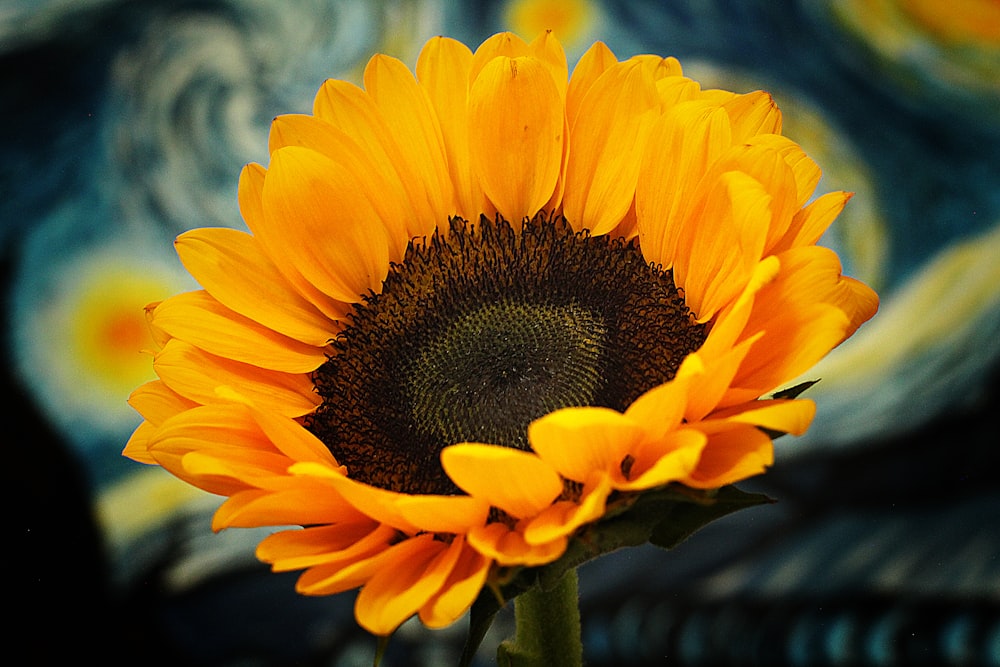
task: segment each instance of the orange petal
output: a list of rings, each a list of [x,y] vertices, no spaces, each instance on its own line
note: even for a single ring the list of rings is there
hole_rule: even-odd
[[[569,76],[568,66],[565,52],[560,42],[554,35],[552,30],[544,30],[528,46],[528,54],[536,58],[547,67],[560,93],[560,101],[565,106]]]
[[[684,479],[694,471],[698,464],[707,441],[705,435],[688,427],[668,434],[658,441],[648,441],[635,452],[635,459],[630,469],[627,482],[616,482],[615,488],[621,490],[644,490]]]
[[[361,558],[383,551],[397,535],[395,529],[370,521],[361,520],[334,525],[310,527],[300,530],[288,530],[275,533],[264,538],[257,546],[256,555],[261,561],[272,564],[272,568],[276,573],[324,565],[354,562]]]
[[[469,81],[470,85],[479,75],[485,66],[490,63],[493,59],[501,57],[514,58],[529,55],[529,46],[522,38],[512,32],[501,32],[495,34],[483,41],[475,51],[469,72]]]
[[[636,210],[640,242],[646,260],[668,267],[672,266],[679,252],[678,241],[683,228],[678,213],[684,202],[693,197],[695,187],[708,168],[732,143],[728,114],[716,106],[701,101],[679,105],[659,118],[651,127],[647,148],[641,159],[639,175],[636,185]]]
[[[558,89],[547,67],[533,57],[499,57],[488,62],[472,84],[469,97],[470,150],[475,170],[484,191],[502,216],[516,224],[526,217],[530,218],[550,199],[557,183],[562,165],[564,130],[563,110]]]
[[[238,189],[238,199],[241,213],[249,228],[263,251],[299,294],[303,296],[331,321],[340,321],[347,311],[347,306],[321,291],[306,279],[294,264],[287,262],[283,248],[288,242],[281,229],[274,229],[266,224],[262,196],[267,171],[259,164],[252,163],[245,166],[240,175]]]
[[[353,304],[370,291],[378,293],[389,268],[389,243],[385,227],[354,175],[341,165],[312,150],[296,147],[285,147],[273,153],[262,195],[266,225],[276,234],[281,233],[286,241],[281,248],[285,262],[296,265],[304,277],[319,289],[340,301]]]
[[[576,116],[582,108],[582,102],[589,89],[605,70],[618,62],[616,57],[609,47],[602,42],[597,41],[579,58],[569,82],[566,98],[566,116],[571,126],[575,123]]]
[[[468,220],[477,220],[480,214],[492,215],[478,178],[474,177],[469,144],[468,96],[473,54],[464,44],[453,39],[434,37],[424,45],[417,62],[416,71],[421,86],[427,94],[438,118],[447,155],[448,168],[455,194],[458,215]]]
[[[687,378],[676,377],[671,381],[657,386],[640,395],[626,410],[625,416],[640,425],[649,436],[655,439],[661,437],[678,426],[683,416],[689,397]]]
[[[658,103],[654,82],[650,74],[635,62],[611,66],[594,82],[582,103],[582,110],[570,127],[572,145],[567,166],[563,213],[576,229],[588,228],[595,236],[607,233],[623,219],[631,206],[641,166],[641,158]]]
[[[335,468],[340,467],[327,447],[316,437],[297,421],[279,413],[265,410],[253,409],[252,417],[276,450],[280,451],[292,461],[299,462],[312,462]]]
[[[502,523],[491,523],[484,526],[472,529],[467,536],[468,541],[478,552],[502,566],[534,566],[541,565],[554,561],[564,553],[568,542],[567,537],[561,537],[551,542],[539,544],[528,544],[520,532],[512,530]]]
[[[218,402],[223,399],[218,390],[222,386],[231,387],[242,396],[263,409],[272,410],[290,417],[296,417],[312,412],[321,402],[308,375],[303,373],[296,374],[263,369],[258,367],[212,355],[178,339],[171,339],[155,357],[154,368],[164,383],[179,394],[196,403],[205,404]]]
[[[761,473],[773,463],[773,445],[769,437],[755,426],[722,422],[701,422],[691,426],[704,432],[708,439],[697,467],[682,483],[695,488],[716,488],[737,482]]]
[[[752,137],[762,134],[781,134],[782,124],[782,118],[781,113],[770,94],[763,91],[757,91],[734,96],[723,105],[731,118],[733,130],[733,144],[741,144],[747,142]]]
[[[374,573],[358,595],[355,606],[355,614],[359,624],[373,634],[385,636],[392,633],[400,624],[419,610],[442,588],[455,566],[465,544],[458,540],[453,541],[451,545],[433,539],[429,533],[408,540],[392,548],[400,552],[394,559],[393,567],[385,567]]]
[[[640,424],[611,409],[595,407],[579,407],[558,410],[532,422],[528,428],[528,436],[531,446],[539,456],[565,478],[581,482],[588,480],[596,471],[610,475],[621,469],[622,461],[629,452],[646,435]]]
[[[234,311],[282,334],[312,345],[325,346],[335,335],[338,327],[305,298],[292,288],[283,275],[264,253],[253,236],[234,229],[216,228],[193,230],[180,235],[175,242],[175,247],[183,264],[195,279],[218,301]]]
[[[396,262],[402,259],[410,236],[407,225],[415,216],[399,174],[387,160],[382,152],[371,153],[367,151],[352,137],[343,130],[318,117],[298,114],[279,115],[272,123],[269,144],[272,153],[285,146],[303,146],[319,152],[342,165],[351,173],[357,175],[356,182],[363,190],[365,197],[372,205],[388,233],[391,260]]]
[[[712,415],[712,419],[725,419],[732,422],[747,423],[767,429],[795,435],[801,435],[806,432],[816,413],[816,405],[812,400],[804,399],[791,400],[772,399],[753,401],[718,411]]]
[[[291,373],[305,373],[317,369],[326,359],[324,348],[309,345],[278,333],[228,309],[202,290],[176,295],[160,303],[152,314],[154,324],[170,335],[217,356],[273,370]]]
[[[347,477],[341,470],[317,463],[305,462],[292,464],[289,469],[292,474],[316,478],[325,482],[360,512],[381,522],[408,533],[417,533],[421,529],[406,517],[400,506],[400,501],[409,495],[372,486]]]
[[[426,94],[417,83],[413,75],[402,62],[395,58],[379,54],[370,59],[364,71],[365,89],[384,118],[390,136],[399,150],[406,176],[418,184],[434,217],[427,221],[426,233],[455,213],[454,200],[449,174],[445,147],[438,121]]]
[[[553,468],[533,453],[494,445],[463,443],[445,448],[441,454],[441,461],[444,469],[457,486],[471,495],[481,499],[515,517],[525,517],[532,516],[549,505],[563,490],[562,480]]]
[[[370,95],[356,85],[342,80],[329,79],[323,83],[317,94],[314,103],[314,114],[351,137],[368,157],[385,173],[395,172],[406,193],[414,217],[406,222],[409,236],[423,236],[433,231],[441,212],[435,209],[423,183],[409,172],[403,157],[403,150],[394,142],[388,122]]]
[[[782,314],[769,320],[763,335],[751,348],[733,381],[733,386],[747,389],[745,393],[731,391],[722,403],[728,405],[761,395],[772,389],[784,384],[804,373],[844,339],[849,323],[845,314],[840,310],[827,304],[810,304]]]
[[[365,584],[371,577],[382,569],[395,567],[397,560],[404,560],[430,536],[429,533],[415,545],[408,544],[413,540],[398,541],[398,533],[384,526],[380,526],[377,533],[369,540],[365,540],[355,548],[346,550],[333,562],[322,563],[312,567],[301,575],[296,584],[297,592],[307,595],[329,595],[352,589]]]
[[[592,483],[586,485],[578,502],[560,501],[553,504],[527,523],[522,532],[526,543],[534,545],[544,545],[558,542],[562,539],[568,537],[582,525],[596,521],[604,515],[606,507],[606,501],[612,489],[612,483],[607,475],[602,474],[594,477]]]
[[[450,575],[441,588],[419,611],[420,620],[429,628],[442,628],[454,622],[471,606],[484,586],[491,564],[490,560],[466,545]],[[461,537],[456,537],[456,542],[464,539]]]
[[[679,238],[674,267],[674,280],[684,289],[686,302],[701,322],[705,321],[737,297],[748,283],[761,256],[770,222],[771,197],[757,180],[742,172],[730,171],[720,175],[717,180],[705,183],[693,209],[687,213]]]
[[[784,237],[776,243],[771,252],[776,254],[795,247],[814,245],[844,208],[854,194],[843,192],[831,192],[818,197],[806,207],[796,212],[788,231]]]
[[[216,531],[232,527],[245,527],[299,525],[317,525],[355,521],[362,521],[367,518],[324,487],[305,485],[294,488],[276,490],[250,489],[236,493],[220,506],[213,516],[212,529]]]
[[[463,496],[413,495],[401,498],[397,504],[399,510],[406,519],[421,530],[430,532],[462,534],[474,526],[484,525],[490,509],[489,503],[479,498]]]

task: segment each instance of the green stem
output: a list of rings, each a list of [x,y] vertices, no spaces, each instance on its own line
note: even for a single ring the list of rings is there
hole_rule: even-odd
[[[536,587],[516,597],[514,603],[516,627],[514,639],[503,642],[498,649],[498,664],[502,667],[580,667],[583,663],[578,592],[578,576],[575,569],[570,569],[551,590],[546,590]]]

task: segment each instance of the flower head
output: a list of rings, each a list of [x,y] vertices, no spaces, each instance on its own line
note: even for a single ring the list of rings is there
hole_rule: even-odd
[[[436,37],[423,48],[414,76],[400,61],[378,54],[366,65],[363,88],[339,80],[323,83],[311,115],[280,116],[272,123],[269,166],[248,165],[241,174],[238,199],[249,231],[201,228],[181,235],[175,244],[185,266],[204,288],[149,306],[149,320],[160,345],[153,364],[160,379],[138,388],[130,401],[145,420],[124,449],[127,457],[160,465],[191,484],[228,498],[215,514],[213,528],[298,525],[265,538],[257,553],[276,570],[303,570],[297,590],[318,596],[360,587],[355,616],[371,632],[386,635],[414,613],[431,628],[451,624],[504,568],[543,565],[561,557],[574,535],[629,497],[673,484],[695,489],[715,489],[760,473],[772,462],[771,433],[803,433],[814,413],[810,400],[764,397],[801,374],[875,313],[878,298],[865,285],[843,276],[837,255],[815,243],[850,197],[840,191],[811,199],[821,172],[795,143],[781,135],[781,115],[767,93],[736,94],[699,88],[672,58],[638,56],[621,62],[600,42],[585,53],[570,78],[561,45],[547,32],[529,44],[510,34],[497,34],[473,52],[456,41]]]

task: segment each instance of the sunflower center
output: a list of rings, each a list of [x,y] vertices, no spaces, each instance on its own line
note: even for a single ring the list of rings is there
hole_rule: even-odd
[[[673,378],[683,358],[704,342],[705,326],[696,324],[669,272],[647,263],[636,243],[575,232],[563,219],[539,216],[516,230],[504,220],[451,221],[450,229],[411,243],[401,264],[392,266],[379,294],[368,295],[352,311],[350,321],[334,342],[334,355],[314,373],[314,384],[323,401],[306,426],[323,441],[354,478],[379,487],[409,493],[459,493],[440,467],[439,452],[448,445],[469,440],[528,450],[527,427],[531,421],[565,406],[603,406],[622,411],[644,391]]]

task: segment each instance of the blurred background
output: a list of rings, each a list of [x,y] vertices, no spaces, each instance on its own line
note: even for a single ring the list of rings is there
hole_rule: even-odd
[[[328,76],[358,81],[368,56],[380,50],[413,65],[424,40],[442,33],[474,45],[503,28],[531,37],[541,28],[555,28],[572,64],[594,40],[604,40],[620,59],[639,53],[673,54],[704,87],[771,91],[785,113],[785,131],[824,167],[820,192],[843,189],[858,193],[823,242],[838,250],[848,272],[875,287],[883,297],[881,314],[807,376],[823,380],[806,394],[819,402],[818,418],[806,437],[779,439],[775,468],[742,488],[767,492],[779,502],[721,519],[672,552],[641,548],[614,554],[582,568],[581,587],[586,654],[589,665],[1000,665],[1000,498],[997,412],[1000,331],[1000,4],[994,0],[566,0],[450,1],[226,0],[0,0],[0,354],[2,358],[2,498],[9,522],[0,559],[14,595],[5,594],[9,646],[27,651],[30,665],[94,658],[102,664],[259,666],[371,664],[376,642],[355,627],[352,594],[310,600],[293,593],[295,574],[273,575],[253,558],[253,547],[267,531],[237,530],[211,535],[208,519],[220,500],[119,455],[138,418],[124,402],[132,389],[152,376],[142,305],[194,286],[173,254],[172,237],[195,226],[241,226],[235,197],[238,172],[247,161],[265,162],[268,125],[277,113],[310,112],[313,94]],[[466,631],[461,623],[436,633],[409,622],[392,638],[384,665],[454,664]],[[487,665],[511,618],[501,615],[481,654]]]

